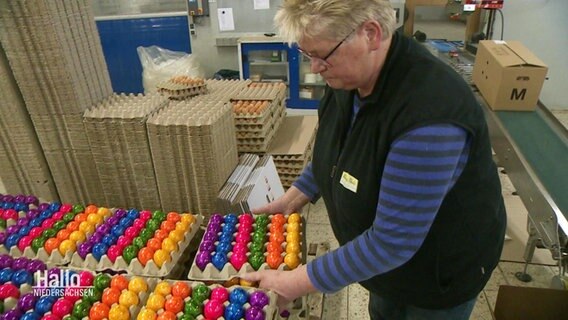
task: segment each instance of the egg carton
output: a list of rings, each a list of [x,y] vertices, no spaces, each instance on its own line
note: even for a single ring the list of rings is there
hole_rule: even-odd
[[[175,77],[169,80],[158,84],[157,87],[160,94],[167,96],[171,99],[182,99],[193,96],[207,93],[207,85],[204,80],[198,79],[192,79],[188,77]]]
[[[242,125],[236,126],[236,135],[238,140],[240,139],[259,138],[267,136],[271,132],[269,131],[274,131],[274,127],[283,121],[286,114],[286,110],[284,107],[280,107],[274,114],[269,122],[265,125],[261,125],[259,131],[256,125],[252,126],[252,130],[249,130],[250,127],[247,125]]]
[[[195,259],[193,261],[187,277],[191,280],[210,281],[226,281],[230,279],[244,275],[244,274],[261,270],[273,270],[266,261],[256,271],[253,267],[247,260],[238,271],[230,262],[230,258],[232,253],[228,253],[228,261],[222,269],[218,270],[210,261],[203,271],[196,264]],[[303,216],[301,221],[300,244],[300,252],[299,254],[300,264],[306,263],[306,255],[305,220]],[[276,270],[282,271],[291,270],[282,262]],[[282,257],[283,259],[286,254],[285,248],[288,242],[282,242],[283,248]],[[268,240],[264,244],[264,256],[267,256],[266,248]],[[270,222],[267,227],[267,239],[269,239],[270,234],[269,230]],[[288,223],[284,223],[284,230],[285,230]],[[247,257],[250,256],[250,250],[247,254]],[[247,246],[250,246],[251,241],[248,242]],[[200,243],[201,244],[205,235],[205,233]],[[285,237],[288,232],[284,232]],[[233,246],[236,241],[232,241]],[[288,214],[284,217],[288,218]],[[218,241],[214,243],[217,245]]]
[[[216,283],[209,284],[204,282],[197,281],[175,280],[162,280],[168,282],[171,286],[178,282],[183,282],[189,285],[193,291],[198,285],[205,285],[211,290],[220,287],[226,287],[229,293],[238,288],[245,290],[248,294],[250,296],[253,292],[260,291],[264,292],[269,298],[269,303],[263,309],[265,316],[264,320],[273,320],[278,319],[278,309],[276,304],[277,302],[278,296],[274,291],[246,286],[234,285],[226,286]],[[247,302],[242,306],[245,311],[250,308],[251,304]],[[206,319],[203,313],[195,318],[197,320],[202,320]],[[176,313],[177,318],[180,319],[183,314],[183,311]],[[191,299],[191,295],[184,299],[184,305]],[[141,308],[139,313],[142,313],[147,308],[146,304]],[[164,309],[161,309],[156,312],[158,316],[164,312]],[[165,302],[172,297],[171,293],[165,297]],[[225,309],[230,303],[228,300],[223,303]],[[202,304],[203,308],[210,299],[209,297]],[[220,317],[219,320],[224,320],[224,317]]]
[[[184,239],[180,242],[176,251],[171,254],[171,260],[158,267],[155,262],[151,259],[144,267],[136,257],[128,264],[122,256],[117,257],[114,263],[110,260],[106,254],[101,257],[100,261],[96,260],[92,253],[89,253],[84,260],[75,252],[71,258],[70,265],[77,268],[100,271],[106,271],[110,270],[120,272],[126,272],[127,274],[151,277],[163,277],[169,275],[171,271],[175,268],[176,264],[198,230],[204,218],[202,215],[194,215],[195,220],[191,227],[190,231],[186,233]]]
[[[4,245],[0,245],[0,254],[8,253],[10,255],[15,258],[21,257],[25,257],[31,259],[38,259],[45,262],[49,266],[62,266],[66,265],[71,261],[74,254],[76,254],[76,250],[66,252],[66,254],[62,254],[58,249],[54,249],[51,254],[46,251],[43,247],[38,249],[37,253],[32,250],[31,246],[26,247],[23,252],[16,246],[11,247],[9,251],[7,249]],[[114,213],[116,209],[110,209],[112,213],[110,216]],[[98,224],[94,227],[96,227],[101,224]]]

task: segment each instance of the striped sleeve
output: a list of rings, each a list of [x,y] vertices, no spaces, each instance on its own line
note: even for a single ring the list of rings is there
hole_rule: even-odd
[[[297,188],[304,194],[312,201],[319,197],[319,190],[315,182],[315,179],[313,175],[312,167],[312,163],[309,162],[298,179],[292,184]]]
[[[397,268],[410,260],[420,247],[428,233],[444,198],[462,172],[468,159],[469,141],[467,132],[458,126],[447,124],[436,124],[415,129],[394,142],[387,157],[384,173],[380,183],[379,199],[373,226],[350,242],[333,251],[314,260],[307,266],[309,278],[314,286],[319,290],[326,293],[334,292],[352,283],[362,281]]]

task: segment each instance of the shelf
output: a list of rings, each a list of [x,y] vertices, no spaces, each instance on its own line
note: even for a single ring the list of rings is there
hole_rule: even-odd
[[[300,86],[312,86],[325,87],[326,85],[326,83],[324,82],[310,83],[302,82],[301,81]]]
[[[288,64],[288,62],[250,62],[250,65],[253,66],[271,66],[269,65],[276,66],[287,66]]]

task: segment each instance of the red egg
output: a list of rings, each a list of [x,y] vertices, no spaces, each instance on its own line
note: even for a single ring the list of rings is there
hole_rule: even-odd
[[[204,314],[207,320],[208,319],[217,319],[223,316],[224,310],[224,308],[223,303],[217,300],[209,300],[205,305],[204,310]]]
[[[110,246],[106,253],[110,261],[114,263],[118,257],[122,255],[123,249],[123,248],[117,245],[114,245]]]
[[[51,310],[53,314],[54,315],[60,318],[61,318],[71,313],[73,307],[73,303],[71,301],[64,299],[58,299],[53,305]]]
[[[81,286],[91,286],[93,283],[94,278],[93,274],[87,271],[81,271],[79,275],[79,282]]]
[[[233,266],[236,270],[240,270],[243,265],[247,262],[247,258],[246,254],[236,253],[234,251],[230,258],[230,261]]]

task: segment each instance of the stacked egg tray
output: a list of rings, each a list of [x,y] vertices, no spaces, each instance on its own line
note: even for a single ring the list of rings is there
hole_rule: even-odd
[[[71,259],[70,267],[101,271],[109,270],[118,271],[125,271],[129,274],[160,277],[169,275],[199,228],[203,220],[202,216],[187,213],[181,214],[174,212],[165,213],[158,210],[153,212],[147,211],[117,209],[114,215],[106,220],[104,224],[97,227],[96,231],[89,236],[86,241],[79,246]]]
[[[53,203],[41,203],[36,209],[31,209],[13,225],[7,228],[4,235],[0,234],[0,253],[8,253],[14,257],[38,258],[50,265],[64,265],[69,262],[78,245],[85,241],[86,235],[93,231],[99,225],[112,213],[108,208],[98,208],[92,205],[85,208],[80,205],[61,204],[53,201]]]
[[[44,319],[48,320],[71,319],[88,319],[92,320],[113,319],[135,319],[149,293],[154,287],[156,280],[139,277],[128,278],[122,275],[112,276],[104,273],[96,274],[89,271],[79,271],[55,268],[46,270],[44,264],[35,277],[25,270],[14,271],[18,259],[14,259],[11,267],[0,270],[0,283],[11,274],[11,282],[0,284],[0,298],[3,298],[3,319],[18,319],[27,320]],[[28,268],[35,262],[42,263],[36,259],[28,262]],[[12,279],[16,277],[16,282]]]
[[[180,100],[188,98],[194,96],[207,93],[207,86],[204,80],[197,78],[193,78],[186,76],[176,76],[167,81],[158,84],[158,92],[163,95],[175,100]]]
[[[201,282],[179,281],[168,280],[158,283],[138,315],[138,320],[171,319],[214,319],[237,320],[243,319],[250,320],[267,320],[275,318],[277,296],[274,292],[251,287],[231,286],[227,288],[218,284],[207,285]]]
[[[21,217],[25,217],[31,209],[36,209],[39,204],[39,200],[36,196],[30,195],[26,196],[21,194],[17,195],[4,194],[0,194],[0,230],[3,230],[17,223],[17,220]],[[6,236],[5,236],[0,235],[0,239]],[[23,225],[25,222],[19,222]]]
[[[234,214],[230,214],[223,216],[219,214],[212,215],[199,247],[198,251],[188,275],[188,279],[205,281],[210,280],[216,281],[227,280],[246,273],[264,269],[289,270],[296,268],[299,264],[306,262],[305,235],[305,225],[301,216],[297,212],[286,216],[282,214],[252,216],[251,214],[242,214],[238,216]]]

